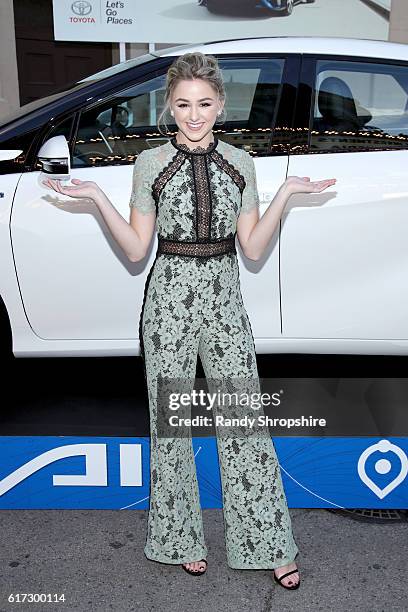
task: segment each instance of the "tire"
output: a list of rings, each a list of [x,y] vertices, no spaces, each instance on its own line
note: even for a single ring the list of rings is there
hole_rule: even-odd
[[[286,5],[286,7],[284,11],[282,11],[282,15],[287,16],[291,15],[293,11],[293,0],[287,0]]]

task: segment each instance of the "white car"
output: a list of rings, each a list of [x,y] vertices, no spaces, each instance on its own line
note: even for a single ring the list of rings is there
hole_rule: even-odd
[[[139,151],[165,143],[154,124],[162,107],[166,72],[174,57],[192,49],[217,56],[224,73],[227,92],[227,122],[213,127],[218,137],[254,155],[262,215],[287,175],[310,176],[312,180],[334,177],[337,185],[321,193],[291,195],[280,224],[261,262],[245,259],[237,244],[243,296],[251,321],[257,353],[291,353],[408,354],[408,45],[344,38],[282,37],[184,45],[130,60],[93,75],[52,96],[25,105],[0,126],[0,328],[2,352],[12,351],[15,357],[139,355],[139,320],[146,277],[156,254],[157,236],[143,262],[131,263],[114,240],[93,202],[77,201],[45,188],[42,182],[44,175],[92,180],[98,183],[123,217],[129,219],[133,165]],[[12,336],[12,348],[4,339]]]

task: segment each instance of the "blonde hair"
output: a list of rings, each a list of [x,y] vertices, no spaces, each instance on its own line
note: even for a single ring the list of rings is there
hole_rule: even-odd
[[[222,72],[215,57],[211,55],[206,55],[200,52],[190,52],[179,56],[171,65],[166,75],[165,104],[157,120],[157,127],[160,133],[167,136],[168,126],[164,118],[166,114],[170,109],[170,100],[177,84],[182,80],[204,79],[209,84],[217,94],[221,102],[225,102],[226,96]],[[221,115],[224,114],[223,118],[217,119],[216,123],[225,121],[226,110],[224,105]],[[167,132],[164,134],[160,127],[163,122]]]

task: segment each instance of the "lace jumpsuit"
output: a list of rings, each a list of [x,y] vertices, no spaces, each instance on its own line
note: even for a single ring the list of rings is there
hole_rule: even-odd
[[[198,353],[207,379],[254,380],[256,390],[260,391],[253,334],[242,299],[235,241],[237,217],[259,205],[254,161],[249,153],[215,137],[210,146],[191,149],[172,138],[162,146],[142,151],[137,157],[133,171],[133,186],[130,203],[145,215],[155,211],[158,237],[158,249],[146,282],[139,327],[140,344],[149,401],[151,442],[150,447],[150,495],[147,536],[144,551],[148,559],[171,564],[179,564],[206,558],[207,550],[204,538],[198,484],[191,436],[164,438],[157,434],[158,403],[157,398],[157,377],[188,379],[193,386]],[[228,566],[235,569],[271,569],[291,563],[298,553],[274,445],[265,425],[264,434],[222,436],[217,432],[217,445],[222,488],[224,528]],[[256,413],[263,414],[262,407]]]

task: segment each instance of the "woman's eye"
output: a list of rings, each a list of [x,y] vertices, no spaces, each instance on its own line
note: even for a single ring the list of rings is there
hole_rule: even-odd
[[[180,108],[182,108],[186,106],[186,104],[184,103],[182,103],[177,106]],[[210,106],[210,103],[202,103],[202,105],[206,106]]]

